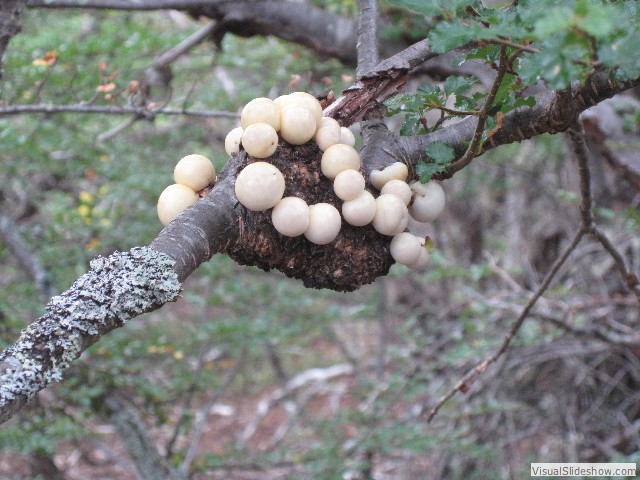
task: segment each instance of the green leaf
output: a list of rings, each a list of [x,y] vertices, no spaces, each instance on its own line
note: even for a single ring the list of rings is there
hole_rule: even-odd
[[[439,141],[432,142],[426,147],[425,152],[433,161],[439,164],[448,165],[454,160],[455,156],[455,152],[453,148],[447,144],[443,142]]]
[[[412,136],[417,134],[420,129],[421,125],[420,121],[420,117],[416,115],[407,115],[403,124],[400,129],[400,136]]]
[[[397,96],[390,99],[385,102],[385,106],[387,107],[389,114],[395,114],[405,112],[416,112],[424,103],[420,96],[413,94],[403,94],[398,96]]]
[[[539,38],[543,38],[554,33],[564,30],[570,27],[572,23],[573,12],[571,8],[565,6],[561,6],[552,9],[535,23],[534,34]]]
[[[525,84],[534,84],[541,78],[547,82],[550,88],[555,90],[566,88],[572,80],[579,80],[586,67],[580,62],[588,62],[590,58],[590,46],[585,38],[571,31],[551,35],[541,42],[540,53],[524,55],[521,59],[518,72],[521,79]]]
[[[470,76],[449,76],[445,81],[443,86],[445,94],[447,97],[452,94],[459,95],[468,91],[470,87],[479,82],[478,81],[477,78]]]
[[[429,35],[430,44],[433,51],[437,53],[443,53],[460,47],[466,44],[472,40],[487,38],[487,33],[481,26],[474,22],[467,25],[457,19],[449,22],[439,22]]]
[[[515,92],[511,92],[508,97],[506,101],[501,106],[500,110],[503,114],[523,106],[533,107],[536,103],[535,97],[531,96],[525,97],[517,97]]]
[[[435,174],[442,173],[446,169],[446,165],[442,165],[434,163],[427,163],[420,159],[416,167],[416,172],[421,183],[425,183],[432,179]]]
[[[596,2],[584,0],[579,0],[576,7],[576,12],[578,16],[576,19],[576,25],[596,38],[607,38],[616,28],[617,18],[621,12],[617,6],[609,4],[603,4]]]
[[[425,150],[426,155],[433,161],[431,162],[419,161],[416,167],[416,172],[421,182],[425,183],[431,179],[436,174],[443,172],[451,163],[455,158],[455,152],[452,147],[441,141],[436,141],[429,143]]]
[[[455,108],[459,110],[463,110],[467,111],[477,109],[477,103],[471,98],[461,95],[456,95]]]
[[[640,76],[640,48],[637,47],[640,45],[640,32],[633,31],[626,35],[609,44],[601,46],[598,52],[599,59],[604,65],[616,70],[616,77],[622,80],[626,80],[636,78]]]
[[[487,45],[487,46],[480,48],[470,50],[467,54],[454,60],[456,62],[451,64],[455,67],[460,67],[465,61],[477,59],[486,62],[494,62],[498,61],[499,57],[500,50],[500,46],[496,45]]]

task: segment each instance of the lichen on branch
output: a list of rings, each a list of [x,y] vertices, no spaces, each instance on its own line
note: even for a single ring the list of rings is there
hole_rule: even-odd
[[[91,270],[76,280],[66,292],[51,299],[44,315],[23,330],[17,342],[0,354],[0,422],[4,422],[27,401],[49,384],[62,379],[62,374],[81,353],[106,333],[125,324],[131,318],[156,309],[168,302],[175,301],[180,291],[180,284],[173,268],[175,262],[168,256],[147,247],[137,247],[127,252],[117,252],[107,257],[98,257],[91,262]]]

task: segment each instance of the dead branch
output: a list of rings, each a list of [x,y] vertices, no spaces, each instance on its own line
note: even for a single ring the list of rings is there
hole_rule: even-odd
[[[568,128],[567,135],[572,145],[577,161],[580,179],[580,191],[581,201],[580,208],[581,224],[570,243],[556,260],[540,285],[526,303],[517,319],[512,323],[499,348],[490,356],[478,364],[470,371],[451,389],[437,401],[427,416],[427,421],[431,421],[435,417],[442,406],[458,392],[467,390],[470,384],[505,353],[514,337],[537,302],[546,291],[560,269],[586,234],[591,234],[600,242],[604,249],[612,255],[625,282],[629,288],[636,296],[640,304],[640,291],[637,274],[629,271],[622,256],[604,234],[595,226],[592,210],[593,206],[590,182],[590,173],[588,163],[588,152],[584,138],[584,133],[580,124],[576,122]]]

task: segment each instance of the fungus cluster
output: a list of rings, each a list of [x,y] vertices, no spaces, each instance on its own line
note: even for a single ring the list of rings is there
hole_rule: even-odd
[[[265,160],[275,153],[280,138],[291,145],[302,145],[313,140],[323,153],[321,163],[321,172],[332,181],[340,174],[350,170],[351,176],[343,176],[339,183],[340,199],[353,199],[365,189],[365,178],[359,173],[360,157],[355,147],[355,137],[351,131],[339,125],[337,121],[322,115],[322,107],[316,98],[306,92],[295,92],[272,100],[265,98],[257,98],[249,102],[241,111],[240,127],[232,129],[225,139],[225,148],[229,156],[239,152],[241,147],[252,157],[259,160],[248,165],[238,174],[235,184],[235,192],[239,202],[249,210],[261,212],[272,208],[271,217],[274,228],[281,234],[288,237],[305,236],[310,242],[320,245],[328,244],[336,238],[341,229],[342,217],[337,208],[327,203],[307,204],[303,199],[296,197],[284,197],[285,180],[279,169]]]
[[[418,181],[407,183],[408,167],[399,161],[381,170],[371,171],[370,180],[373,186],[380,191],[380,195],[375,199],[375,213],[372,223],[374,228],[380,233],[393,237],[390,246],[390,253],[394,260],[413,269],[420,270],[426,268],[430,256],[428,244],[425,239],[406,231],[410,218],[422,223],[434,221],[443,211],[445,206],[445,194],[440,184],[432,180],[425,184]]]
[[[174,169],[174,179],[175,183],[166,187],[160,195],[157,204],[157,214],[163,225],[167,225],[187,207],[197,202],[200,197],[205,195],[209,188],[215,183],[216,177],[215,169],[212,163],[207,157],[197,154],[192,154],[184,157],[177,163]]]
[[[271,221],[276,231],[287,237],[304,236],[309,242],[319,245],[329,244],[337,238],[343,222],[356,227],[370,225],[380,234],[391,237],[390,252],[395,261],[415,269],[423,269],[429,260],[429,245],[421,238],[407,231],[410,217],[419,222],[432,222],[443,212],[445,204],[444,191],[438,183],[431,181],[425,184],[418,182],[407,183],[408,167],[400,161],[383,169],[371,172],[369,180],[374,189],[367,188],[367,182],[361,171],[361,162],[353,133],[332,118],[324,117],[319,101],[311,95],[303,92],[295,92],[275,99],[257,98],[249,102],[241,111],[240,126],[231,130],[225,138],[225,149],[228,155],[234,155],[242,149],[254,160],[239,172],[235,181],[235,193],[239,202],[250,211],[263,212],[271,209]],[[319,166],[323,176],[332,181],[335,195],[342,201],[340,210],[333,205],[323,202],[309,205],[305,200],[296,196],[285,196],[285,176],[268,158],[275,154],[281,140],[293,145],[302,145],[314,141],[322,153]],[[198,193],[202,194],[215,180],[215,171],[210,161],[200,155],[189,155],[178,162],[174,172],[175,183],[163,191],[158,202],[158,214],[163,224],[167,225],[180,211],[198,200]]]

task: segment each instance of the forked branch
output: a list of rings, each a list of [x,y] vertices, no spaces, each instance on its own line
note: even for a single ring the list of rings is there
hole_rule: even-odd
[[[581,223],[569,244],[555,261],[539,286],[529,299],[503,339],[501,344],[496,351],[481,362],[461,378],[459,382],[440,398],[427,415],[427,421],[431,421],[446,402],[459,392],[466,392],[470,386],[487,368],[498,360],[508,349],[513,339],[529,315],[536,303],[544,294],[561,268],[587,233],[593,235],[607,252],[614,258],[619,271],[629,290],[635,294],[640,306],[640,289],[637,275],[628,268],[622,255],[604,234],[595,224],[592,211],[593,207],[590,182],[590,171],[588,161],[588,152],[584,138],[584,133],[580,124],[576,121],[567,132],[574,153],[577,160],[580,179],[580,190],[581,200],[580,209]]]

